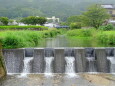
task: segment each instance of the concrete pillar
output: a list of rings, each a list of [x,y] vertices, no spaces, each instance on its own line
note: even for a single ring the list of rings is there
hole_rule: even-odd
[[[34,55],[33,53],[34,57],[33,64],[32,72],[35,73],[44,73],[44,49],[42,48],[38,48],[40,49],[34,49]]]
[[[86,63],[85,50],[84,48],[75,48],[75,61],[76,59],[75,63],[76,71],[79,72],[86,72]]]
[[[24,53],[24,49],[4,49],[3,52],[4,57],[7,71],[9,73],[21,73],[23,69],[23,65]]]
[[[58,49],[55,49],[55,54],[54,55],[55,59],[54,60],[54,73],[65,73],[65,59],[64,52],[64,48],[59,48],[61,49],[56,48]]]
[[[95,57],[97,61],[97,71],[99,72],[108,73],[109,71],[109,63],[107,59],[106,50],[105,48],[95,48]]]

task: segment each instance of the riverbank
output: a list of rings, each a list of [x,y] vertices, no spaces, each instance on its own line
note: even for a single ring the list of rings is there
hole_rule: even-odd
[[[1,43],[0,46],[0,78],[6,75],[5,68],[3,62],[2,52]]]
[[[79,29],[69,30],[67,33],[68,38],[76,40],[77,39],[81,40],[80,39],[82,40],[83,39],[90,39],[89,42],[90,45],[94,45],[93,46],[94,47],[115,47],[115,30],[107,31],[101,30],[97,30],[93,28],[88,28],[90,29]],[[84,45],[86,43],[87,45],[87,42],[84,41]],[[88,47],[92,47],[92,46],[87,46]]]
[[[14,48],[20,48],[33,47],[37,47],[43,39],[48,38],[52,38],[58,35],[63,33],[63,30],[51,29],[47,29],[49,30],[40,31],[24,30],[16,31],[18,30],[8,31],[9,30],[5,31],[1,31],[0,34],[0,40],[3,46],[3,48],[9,49]]]

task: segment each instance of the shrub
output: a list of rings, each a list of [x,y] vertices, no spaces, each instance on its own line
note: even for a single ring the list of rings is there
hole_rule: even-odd
[[[2,40],[3,47],[6,48],[14,48],[23,47],[24,45],[24,44],[21,38],[19,37],[14,36],[14,35],[9,34],[5,37],[6,38]]]
[[[59,30],[55,29],[51,29],[53,30],[39,31],[34,31],[28,30],[14,31],[4,31],[0,32],[0,42],[2,42],[3,46],[3,48],[15,48],[30,47],[35,47],[39,45],[41,40],[44,38],[53,37],[54,37],[58,34]]]
[[[107,30],[114,30],[114,26],[111,24],[110,24],[103,26],[99,27],[99,29],[106,31]]]
[[[104,31],[106,32],[99,33],[97,36],[98,41],[103,44],[108,45],[115,45],[115,32],[113,31]]]
[[[68,34],[66,35],[71,36],[83,37],[87,37],[92,36],[92,35],[95,30],[93,29],[78,29],[76,30],[71,30],[66,33]]]
[[[81,27],[81,23],[79,22],[75,22],[77,23],[71,23],[70,26],[71,29],[80,29]]]
[[[48,30],[48,27],[42,26],[0,26],[0,30]]]

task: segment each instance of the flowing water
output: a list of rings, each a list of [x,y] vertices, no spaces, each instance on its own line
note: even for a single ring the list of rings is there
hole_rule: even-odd
[[[73,57],[65,57],[66,65],[65,73],[71,77],[75,77],[76,76],[75,71],[75,58]]]
[[[45,64],[46,62],[45,67],[45,75],[48,76],[52,76],[53,71],[52,68],[52,63],[54,59],[54,57],[45,57]]]
[[[111,45],[104,45],[97,42],[97,40],[86,37],[69,37],[66,35],[58,35],[57,37],[53,38],[46,38],[46,39],[41,41],[41,43],[37,46],[40,47],[54,47],[52,48],[57,47],[110,47],[110,46]],[[112,47],[113,47],[115,46],[111,46]]]
[[[29,74],[31,70],[30,63],[33,59],[33,57],[25,57],[23,63],[24,61],[24,64],[23,71],[19,77],[27,77],[27,74]]]
[[[115,73],[115,57],[108,57],[108,58],[110,61],[110,71],[111,73]]]

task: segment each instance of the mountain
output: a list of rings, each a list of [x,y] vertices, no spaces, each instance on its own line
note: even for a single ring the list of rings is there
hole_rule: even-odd
[[[78,15],[88,7],[89,5],[94,4],[112,4],[110,3],[114,4],[115,2],[115,0],[108,1],[106,0],[0,0],[0,16],[5,16],[11,18],[21,17],[32,16],[45,16],[49,17],[54,16],[61,18],[63,20],[64,20],[69,16],[74,15]]]

